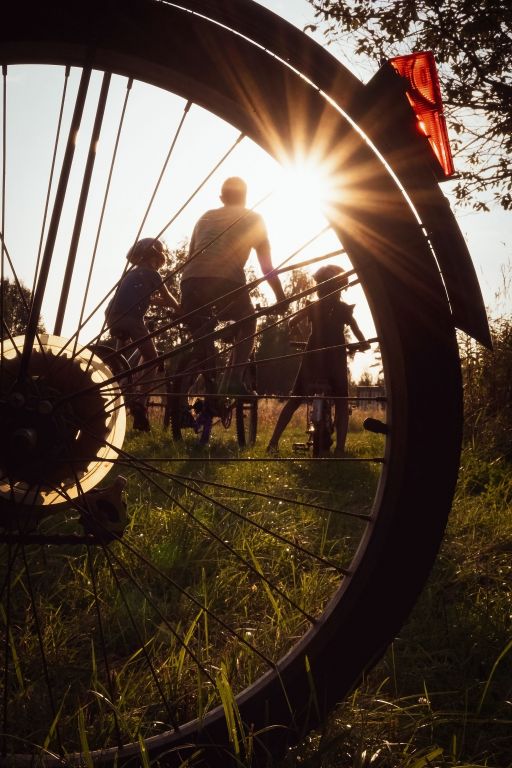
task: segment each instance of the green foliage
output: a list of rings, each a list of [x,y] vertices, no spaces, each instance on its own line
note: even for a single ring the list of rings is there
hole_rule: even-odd
[[[359,386],[363,386],[367,387],[372,385],[373,383],[372,377],[368,371],[364,371],[361,375],[359,380],[358,383]]]
[[[290,392],[300,363],[300,357],[285,358],[296,351],[290,346],[288,329],[285,324],[275,325],[272,317],[270,325],[263,329],[258,341],[258,345],[256,353],[256,360],[269,360],[269,364],[259,364],[257,371],[257,386],[259,394],[273,394],[285,396]]]
[[[0,288],[0,301],[2,305],[2,310],[1,314],[8,332],[2,324],[0,331],[0,338],[4,338],[9,335],[14,336],[19,335],[24,333],[28,322],[31,297],[31,292],[26,286],[12,282],[7,278],[3,278]],[[45,333],[44,325],[40,319],[38,326],[38,332]]]
[[[146,326],[152,331],[162,328],[163,330],[153,338],[158,351],[162,353],[180,344],[181,340],[180,333],[180,326],[171,322],[171,316],[168,307],[152,306],[146,316]],[[181,268],[186,260],[188,249],[187,243],[183,243],[177,247],[169,251],[170,257],[167,264],[159,271],[168,289],[179,302],[180,292]]]
[[[468,445],[477,447],[480,460],[491,461],[503,458],[512,459],[512,317],[505,317],[491,323],[492,351],[482,347],[469,339],[464,340],[461,347],[463,371],[465,411],[465,440]],[[491,464],[486,471],[492,471]]]
[[[512,13],[510,4],[502,0],[486,0],[477,4],[469,1],[440,3],[436,0],[370,2],[366,0],[310,0],[319,21],[327,22],[327,37],[347,43],[361,56],[366,56],[378,66],[382,60],[416,51],[432,50],[439,67],[448,124],[455,139],[454,149],[458,162],[458,179],[454,193],[463,202],[471,202],[476,208],[487,209],[489,193],[505,209],[512,209],[512,129],[510,58],[510,43],[512,32]]]

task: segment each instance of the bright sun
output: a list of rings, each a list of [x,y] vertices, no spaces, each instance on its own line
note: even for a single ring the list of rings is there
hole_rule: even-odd
[[[332,182],[326,169],[310,160],[304,160],[282,167],[282,173],[277,192],[278,197],[287,205],[293,209],[298,218],[317,217],[325,213],[332,191]]]

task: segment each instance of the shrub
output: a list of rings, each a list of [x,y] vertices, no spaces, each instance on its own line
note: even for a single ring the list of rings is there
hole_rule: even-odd
[[[477,344],[469,339],[465,339],[461,347],[465,410],[464,437],[466,446],[478,446],[478,451],[484,457],[490,460],[500,457],[512,460],[512,318],[508,316],[491,322],[491,334],[493,342],[493,349],[489,350]]]

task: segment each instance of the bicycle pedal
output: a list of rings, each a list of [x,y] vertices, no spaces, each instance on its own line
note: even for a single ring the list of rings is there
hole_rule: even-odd
[[[183,428],[189,428],[196,429],[196,421],[190,412],[187,408],[182,410],[180,421],[181,422],[180,426]]]
[[[389,434],[389,426],[385,423],[378,419],[369,417],[364,420],[363,424],[363,428],[367,431],[377,434],[381,434],[385,435]]]
[[[79,520],[86,534],[92,534],[105,544],[122,537],[128,524],[127,505],[122,495],[127,482],[123,476],[119,476],[109,487],[101,489],[93,489],[84,495],[83,500],[85,507],[80,516]]]

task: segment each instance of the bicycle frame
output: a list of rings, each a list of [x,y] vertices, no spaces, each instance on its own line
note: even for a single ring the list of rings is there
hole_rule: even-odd
[[[168,382],[168,402],[164,418],[164,426],[171,426],[174,440],[182,440],[182,429],[192,428],[199,437],[199,444],[207,444],[214,424],[220,422],[226,430],[232,423],[233,410],[235,413],[238,444],[242,447],[255,443],[257,423],[257,399],[253,398],[248,402],[241,397],[218,394],[220,389],[226,388],[233,360],[233,346],[223,349],[216,343],[215,353],[208,362],[198,356],[198,350],[193,348],[177,363],[176,371]],[[230,324],[220,329],[215,341],[230,344],[234,339],[236,325]],[[243,378],[250,377],[251,388],[255,387],[255,372],[250,363]],[[206,383],[206,392],[201,392],[199,387],[194,386],[201,376]],[[249,421],[246,432],[244,421],[246,411],[249,411]]]

